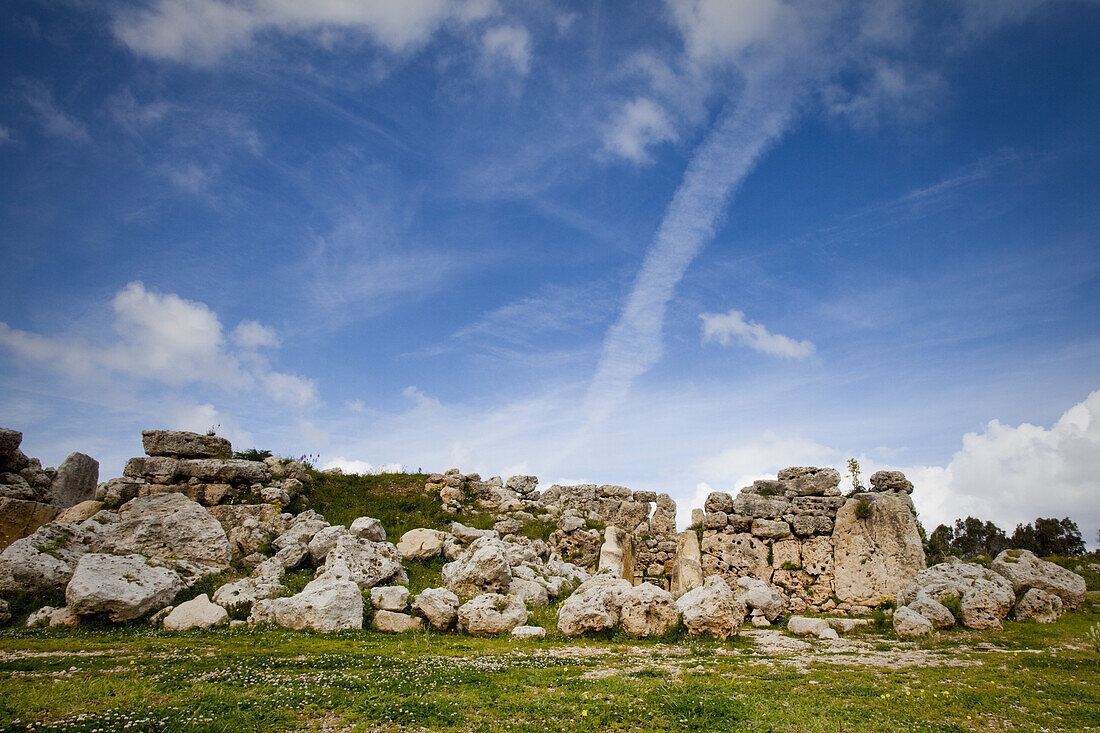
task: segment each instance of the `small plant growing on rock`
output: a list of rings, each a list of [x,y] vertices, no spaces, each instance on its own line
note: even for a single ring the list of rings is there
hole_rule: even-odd
[[[848,496],[867,491],[861,480],[861,471],[858,460],[854,458],[849,458],[847,463],[848,467],[848,475],[851,479],[852,489]]]
[[[871,515],[871,506],[869,502],[861,499],[856,503],[855,512],[856,518],[861,520],[869,518]]]
[[[1087,631],[1086,636],[1087,640],[1096,651],[1100,654],[1100,624],[1095,624]]]

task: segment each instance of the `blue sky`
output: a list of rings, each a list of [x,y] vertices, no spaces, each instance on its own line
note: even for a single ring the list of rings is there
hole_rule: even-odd
[[[139,451],[142,427],[217,428],[235,442],[359,469],[387,464],[611,483],[670,491],[686,516],[712,488],[730,491],[787,465],[842,465],[852,455],[866,467],[907,470],[926,526],[974,513],[1010,528],[1039,515],[1073,516],[1091,541],[1100,527],[1100,206],[1100,4],[1091,1],[907,2],[699,0],[629,3],[273,0],[21,1],[0,8],[0,423],[24,430],[26,451],[56,465],[72,449],[96,455],[107,478]]]

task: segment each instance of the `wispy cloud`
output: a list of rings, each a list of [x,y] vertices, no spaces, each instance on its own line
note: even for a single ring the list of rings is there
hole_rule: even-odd
[[[491,59],[499,59],[505,61],[521,74],[527,74],[530,68],[531,56],[531,37],[525,27],[516,25],[500,25],[486,30],[482,38],[482,43],[485,54]]]
[[[805,359],[815,353],[815,347],[812,342],[805,340],[799,341],[784,335],[771,333],[764,325],[746,319],[743,312],[732,309],[727,313],[704,313],[699,315],[703,322],[702,331],[703,342],[713,341],[728,347],[735,338],[743,345],[762,353],[787,359]]]
[[[315,0],[311,3],[292,0],[261,0],[246,4],[220,0],[159,0],[138,9],[128,8],[117,13],[113,22],[114,35],[133,52],[150,58],[204,65],[210,65],[232,52],[247,48],[268,32],[302,36],[317,41],[331,39],[333,33],[349,33],[366,37],[379,46],[393,53],[406,53],[421,47],[447,23],[469,24],[499,12],[496,3],[477,0],[450,2],[443,0],[404,0],[398,3],[339,0]]]
[[[788,90],[753,86],[723,116],[694,155],[650,246],[620,317],[607,334],[597,371],[588,390],[585,411],[590,424],[597,424],[606,419],[628,394],[631,383],[657,363],[662,353],[662,329],[666,308],[687,268],[704,245],[712,238],[730,195],[752,169],[758,159],[784,131],[793,100]]]
[[[22,89],[22,98],[35,115],[46,134],[75,143],[88,143],[91,138],[84,124],[57,107],[50,89],[43,83],[33,80],[23,80],[20,85]]]

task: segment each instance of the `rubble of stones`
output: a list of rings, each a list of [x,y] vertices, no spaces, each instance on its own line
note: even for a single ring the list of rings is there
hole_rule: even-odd
[[[743,625],[766,626],[805,609],[836,612],[836,618],[788,617],[788,631],[827,640],[867,624],[871,606],[897,598],[893,624],[900,638],[918,637],[957,624],[976,629],[998,628],[1005,617],[1049,622],[1085,601],[1083,578],[1024,551],[1006,550],[988,567],[954,561],[926,568],[908,481],[900,472],[880,471],[871,477],[872,491],[840,497],[835,469],[789,468],[732,496],[715,492],[693,516],[693,529],[676,534],[676,504],[665,494],[594,485],[552,486],[540,493],[535,476],[485,480],[456,470],[430,476],[427,486],[457,519],[445,530],[417,527],[391,542],[379,520],[361,516],[346,526],[332,525],[315,511],[285,512],[294,498],[306,505],[310,476],[302,464],[275,456],[261,461],[233,460],[230,442],[221,437],[171,431],[143,431],[145,456],[129,460],[123,476],[96,486],[98,464],[76,453],[54,472],[19,452],[20,433],[0,429],[0,498],[12,536],[0,554],[0,593],[64,594],[65,605],[35,610],[27,625],[76,626],[89,616],[119,622],[147,618],[171,630],[250,624],[329,632],[370,627],[388,634],[430,629],[478,635],[510,634],[517,638],[542,638],[547,630],[529,623],[533,609],[559,602],[556,626],[565,637],[618,629],[631,637],[662,637],[682,627],[690,634],[726,639],[739,633]],[[440,586],[409,594],[407,565],[431,562],[444,558]],[[205,577],[236,571],[214,591],[175,605],[176,596]],[[311,570],[313,579],[297,594],[283,585],[287,572]],[[554,524],[548,542],[522,535],[528,521]],[[474,512],[493,516],[494,529],[475,529],[457,521]],[[5,602],[0,599],[0,623],[11,619]]]
[[[528,521],[551,522],[556,526],[548,539],[550,546],[568,560],[594,572],[598,567],[607,528],[616,527],[629,537],[629,577],[635,582],[649,581],[668,588],[677,550],[676,505],[668,494],[633,490],[622,486],[583,484],[561,486],[556,484],[540,492],[535,476],[513,476],[505,482],[497,476],[483,482],[478,474],[463,475],[457,468],[443,474],[430,475],[426,490],[438,492],[444,509],[456,515],[486,512],[497,518],[494,528],[505,538],[515,538]]]
[[[39,459],[27,456],[20,449],[22,432],[0,427],[0,549],[55,518],[66,509],[93,498],[98,480],[99,464],[93,458],[78,452],[71,453],[58,468],[43,468]]]

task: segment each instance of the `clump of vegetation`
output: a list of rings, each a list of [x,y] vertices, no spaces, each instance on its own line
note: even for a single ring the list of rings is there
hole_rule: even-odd
[[[773,497],[779,495],[780,492],[774,488],[770,486],[763,486],[755,490],[755,493],[760,496],[767,497]]]
[[[871,515],[871,506],[868,501],[860,499],[855,506],[855,512],[856,518],[861,520],[869,518]]]
[[[550,535],[557,529],[557,525],[555,521],[551,520],[542,521],[536,520],[525,522],[519,533],[522,536],[532,539],[539,539],[545,541],[549,540]]]
[[[1096,651],[1100,654],[1100,624],[1095,624],[1090,628],[1086,634],[1086,638]]]
[[[782,564],[780,569],[787,571],[801,571],[803,568],[799,565],[790,561],[786,561]]]
[[[961,621],[962,617],[961,600],[958,596],[950,595],[940,599],[940,603],[948,610],[957,621]]]
[[[261,461],[273,455],[270,450],[262,450],[255,448],[251,448],[244,451],[235,451],[232,458],[253,461]]]

